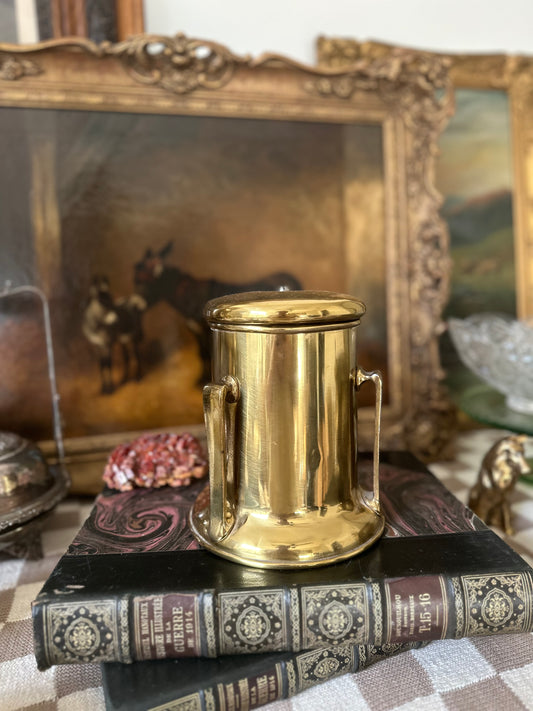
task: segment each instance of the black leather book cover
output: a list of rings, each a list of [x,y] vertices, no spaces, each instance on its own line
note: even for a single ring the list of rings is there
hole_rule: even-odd
[[[259,570],[227,561],[199,548],[186,526],[186,514],[203,484],[181,491],[165,489],[119,493],[104,492],[97,500],[90,517],[45,584],[33,606],[36,656],[41,669],[53,664],[95,661],[130,661],[193,656],[213,657],[261,652],[298,651],[345,644],[384,644],[529,630],[533,623],[533,577],[527,564],[452,495],[418,460],[405,453],[384,453],[381,466],[381,499],[387,522],[385,536],[366,552],[336,565],[295,571]],[[361,460],[360,479],[370,476],[370,462]]]
[[[256,708],[279,699],[290,697],[299,692],[345,673],[358,671],[376,662],[409,650],[421,647],[424,643],[404,643],[380,647],[347,645],[297,653],[291,652],[220,657],[215,659],[200,659],[194,658],[139,662],[128,665],[117,663],[102,664],[102,678],[107,711],[147,711],[151,709],[179,711],[242,711]]]

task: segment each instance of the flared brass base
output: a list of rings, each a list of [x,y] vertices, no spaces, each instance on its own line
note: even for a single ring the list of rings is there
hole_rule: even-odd
[[[221,540],[214,540],[209,534],[209,505],[192,508],[190,515],[190,526],[198,541],[211,552],[238,563],[253,567],[279,569],[312,567],[336,563],[360,553],[374,543],[383,533],[385,521],[382,514],[362,503],[354,510],[343,510],[339,507],[333,507],[323,511],[314,511],[283,517],[276,517],[271,514],[253,511],[249,511],[239,519]]]

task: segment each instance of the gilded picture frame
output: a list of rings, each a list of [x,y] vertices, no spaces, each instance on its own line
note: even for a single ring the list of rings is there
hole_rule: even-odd
[[[450,78],[455,89],[492,90],[507,93],[511,140],[509,149],[512,177],[512,215],[514,240],[514,266],[516,285],[516,317],[523,319],[530,318],[533,313],[533,124],[532,118],[533,94],[533,57],[501,54],[431,53],[419,50],[422,55],[439,57],[448,64]],[[395,49],[390,44],[373,41],[359,41],[353,38],[319,37],[317,41],[318,63],[322,66],[339,69],[363,58],[373,58],[389,55]]]
[[[442,310],[448,295],[449,263],[447,228],[439,215],[440,197],[434,186],[435,151],[438,138],[452,110],[447,61],[398,50],[375,58],[363,58],[347,71],[307,66],[280,55],[267,54],[256,58],[238,56],[219,44],[178,35],[174,37],[140,35],[118,43],[97,45],[86,39],[55,39],[30,46],[0,45],[0,110],[30,110],[30,125],[46,133],[45,113],[35,114],[36,109],[54,113],[54,126],[74,112],[77,120],[86,116],[116,118],[136,116],[149,128],[152,120],[202,121],[202,127],[216,125],[211,141],[224,121],[239,121],[239,127],[260,125],[262,134],[286,129],[289,147],[308,133],[315,146],[327,144],[315,138],[331,133],[350,143],[354,166],[364,163],[357,135],[379,135],[380,152],[372,157],[382,180],[374,208],[365,197],[364,181],[341,179],[339,224],[344,224],[341,259],[343,276],[321,279],[312,245],[323,255],[334,249],[327,232],[298,253],[307,233],[291,235],[294,255],[292,265],[304,288],[327,287],[356,293],[365,273],[380,268],[385,330],[387,395],[382,418],[382,447],[409,448],[425,458],[438,456],[453,430],[453,413],[442,380],[438,349]],[[65,275],[62,259],[73,250],[62,231],[61,203],[52,183],[61,173],[62,150],[40,139],[27,142],[31,149],[32,245],[39,283],[54,306]],[[117,422],[92,435],[66,425],[65,452],[76,490],[88,490],[85,482],[99,473],[112,446],[147,429],[165,427],[202,433],[201,422],[158,422],[147,417],[141,427],[127,428],[117,415]],[[373,440],[373,407],[359,407],[360,444],[363,448]],[[274,191],[277,215],[296,208],[284,191]],[[213,241],[207,272],[219,267],[220,244]],[[284,255],[272,248],[278,255],[272,265],[285,269]],[[303,192],[318,189],[305,175]],[[232,215],[245,214],[246,206],[234,205]],[[369,299],[367,320],[371,329],[373,299]],[[263,154],[273,156],[273,144],[268,145]],[[168,249],[158,242],[159,257]],[[253,154],[243,161],[253,166]],[[55,349],[62,349],[60,332]],[[237,281],[248,282],[244,271]],[[57,130],[53,140],[63,140]],[[349,160],[343,152],[342,166]],[[314,267],[307,271],[305,259]],[[303,221],[307,212],[297,213]]]

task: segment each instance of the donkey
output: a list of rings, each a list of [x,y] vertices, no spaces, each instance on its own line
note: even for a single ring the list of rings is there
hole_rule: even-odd
[[[98,355],[101,379],[101,394],[111,394],[115,389],[113,374],[113,355],[116,345],[121,347],[123,371],[121,385],[131,379],[139,380],[141,376],[141,363],[139,347],[143,339],[142,314],[147,305],[139,294],[134,294],[125,298],[114,299],[110,291],[109,282],[107,276],[94,276],[89,289],[89,297],[83,314],[82,329],[86,338],[94,347]]]
[[[184,318],[188,327],[197,340],[203,371],[199,382],[206,382],[210,376],[210,341],[209,330],[203,316],[203,310],[206,302],[214,298],[238,292],[251,291],[297,290],[302,288],[301,283],[291,274],[284,272],[276,272],[254,282],[240,283],[233,283],[210,279],[198,279],[175,266],[166,264],[166,259],[172,250],[173,243],[169,242],[155,254],[151,249],[147,249],[142,260],[136,263],[134,269],[134,280],[136,292],[145,300],[148,309],[160,301],[165,301],[178,311]]]

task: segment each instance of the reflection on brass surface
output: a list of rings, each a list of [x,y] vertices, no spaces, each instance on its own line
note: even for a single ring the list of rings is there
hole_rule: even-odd
[[[381,376],[377,373],[366,373],[356,363],[356,329],[366,306],[352,297],[324,292],[248,292],[213,300],[206,306],[206,316],[213,333],[213,383],[205,386],[204,399],[210,471],[211,504],[199,500],[191,516],[192,530],[205,547],[229,559],[259,567],[304,567],[336,562],[364,550],[381,535],[385,521],[379,507],[379,424],[381,401]],[[357,469],[356,392],[367,379],[376,385],[376,414],[374,448],[374,478],[372,498],[367,499],[358,486]]]
[[[525,444],[528,439],[527,435],[511,435],[498,440],[485,455],[482,461],[476,484],[471,488],[468,506],[487,524],[497,526],[510,536],[514,533],[512,524],[509,497],[519,477],[530,472],[530,468],[525,457]]]

